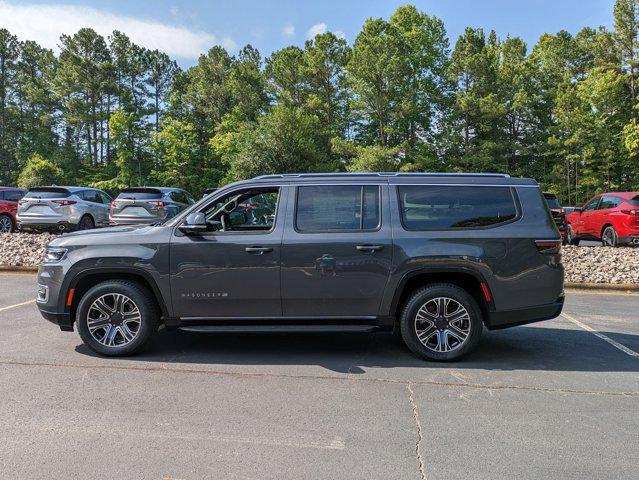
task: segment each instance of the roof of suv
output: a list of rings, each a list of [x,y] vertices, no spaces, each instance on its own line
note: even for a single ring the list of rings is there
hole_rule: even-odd
[[[354,180],[361,181],[378,181],[402,184],[411,183],[444,184],[495,185],[515,186],[520,185],[538,185],[535,180],[526,178],[513,178],[506,174],[488,173],[422,173],[388,172],[368,172],[366,173],[310,173],[265,175],[256,177],[247,181],[252,183],[256,182],[268,184],[273,183],[306,183],[315,181],[340,183]]]
[[[92,187],[89,187],[63,186],[53,185],[51,186],[43,186],[33,187],[29,189],[30,192],[35,191],[58,191],[65,190],[71,193],[73,193],[85,190],[100,190]]]

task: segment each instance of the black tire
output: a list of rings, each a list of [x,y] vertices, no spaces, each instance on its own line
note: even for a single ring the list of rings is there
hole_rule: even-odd
[[[602,246],[616,247],[619,246],[619,239],[617,234],[613,226],[609,225],[603,230],[601,238]]]
[[[400,327],[402,336],[405,343],[414,354],[428,360],[439,361],[453,361],[459,359],[476,348],[480,339],[483,327],[481,310],[475,300],[468,292],[453,284],[438,283],[428,285],[414,292],[404,306],[400,319]],[[424,307],[438,298],[447,298],[453,300],[463,307],[467,311],[468,323],[467,336],[452,351],[436,351],[426,346],[419,338],[417,332],[417,313]],[[441,333],[449,338],[445,328]]]
[[[140,352],[149,342],[158,329],[159,323],[159,311],[153,295],[143,286],[135,282],[127,281],[112,280],[103,282],[92,287],[80,300],[76,313],[76,322],[79,334],[84,343],[94,352],[107,356],[126,356]],[[123,295],[133,302],[139,311],[140,321],[134,337],[129,343],[118,345],[108,346],[98,341],[90,331],[88,326],[89,312],[94,302],[100,298],[110,294]]]
[[[90,215],[87,214],[82,217],[81,218],[78,224],[78,230],[85,230],[94,229],[95,227],[95,223],[93,219]]]
[[[15,231],[15,224],[11,216],[6,214],[0,214],[0,233],[11,233]]]
[[[575,237],[574,230],[573,230],[571,225],[569,223],[567,226],[567,237],[566,237],[568,245],[578,246],[580,242],[580,239],[576,238]]]

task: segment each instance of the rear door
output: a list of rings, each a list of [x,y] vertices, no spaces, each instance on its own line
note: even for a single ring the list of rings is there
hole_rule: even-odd
[[[593,228],[599,237],[602,233],[604,225],[612,223],[611,215],[616,207],[622,202],[622,199],[611,195],[603,195],[597,209],[592,216]]]
[[[388,202],[388,185],[384,183],[361,184],[301,185],[295,187],[289,196],[287,222],[282,248],[282,304],[284,316],[297,317],[357,317],[378,315],[382,296],[390,274],[392,255],[392,243]]]

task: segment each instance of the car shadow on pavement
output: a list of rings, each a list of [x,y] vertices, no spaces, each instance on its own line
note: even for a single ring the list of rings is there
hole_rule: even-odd
[[[183,364],[232,365],[236,366],[257,365],[316,365],[338,373],[363,374],[369,368],[456,368],[510,371],[515,370],[612,372],[639,372],[639,361],[586,331],[573,329],[552,328],[535,326],[498,331],[485,331],[478,349],[460,361],[447,363],[426,362],[412,355],[399,337],[389,334],[327,334],[243,333],[206,334],[177,331],[160,331],[145,353],[124,360]],[[629,348],[637,349],[639,335],[602,332]],[[98,356],[81,343],[75,348],[78,353],[91,356]]]

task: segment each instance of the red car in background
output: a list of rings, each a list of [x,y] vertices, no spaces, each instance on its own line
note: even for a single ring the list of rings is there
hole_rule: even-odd
[[[597,195],[592,198],[581,208],[577,208],[567,216],[568,228],[567,239],[569,244],[578,245],[581,240],[595,240],[600,241],[606,246],[616,246],[624,244],[639,244],[639,192],[612,192]]]
[[[0,233],[10,233],[14,231],[16,227],[16,214],[19,200],[25,195],[26,190],[12,187],[0,187]]]

